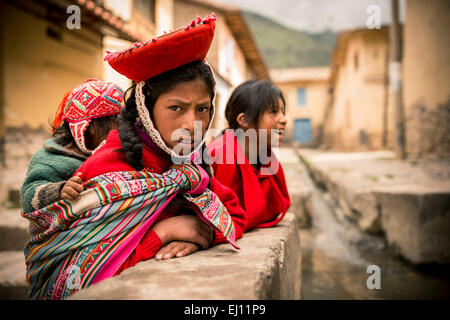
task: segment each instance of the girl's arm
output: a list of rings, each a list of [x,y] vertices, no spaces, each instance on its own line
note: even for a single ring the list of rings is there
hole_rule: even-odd
[[[25,212],[34,211],[47,206],[62,199],[60,194],[61,188],[65,185],[66,181],[54,182],[50,182],[43,180],[35,181],[29,185],[25,193],[25,198],[31,198],[31,201],[26,201],[22,200],[22,205]]]
[[[24,212],[29,212],[37,210],[57,201],[61,200],[60,192],[66,181],[62,180],[58,181],[58,177],[55,173],[53,168],[45,164],[35,163],[28,171],[26,178],[21,189],[21,198],[22,208]]]
[[[121,266],[115,275],[119,274],[124,270],[135,265],[137,262],[148,260],[156,256],[157,260],[164,259],[170,259],[174,257],[182,257],[197,251],[202,247],[206,249],[209,245],[212,239],[212,233],[208,226],[201,221],[197,216],[186,215],[167,218],[158,222],[150,229],[147,232],[136,248]]]
[[[213,235],[212,229],[203,222],[200,218],[195,215],[179,215],[162,220],[154,225],[152,228],[158,236],[163,244],[164,245],[174,241],[182,241],[196,243],[204,249],[207,249],[212,241]]]
[[[154,257],[157,253],[163,246],[163,244],[161,240],[158,236],[153,229],[149,229],[137,246],[116,272],[115,275],[119,274],[124,270],[133,266],[137,264],[138,262],[148,260]]]

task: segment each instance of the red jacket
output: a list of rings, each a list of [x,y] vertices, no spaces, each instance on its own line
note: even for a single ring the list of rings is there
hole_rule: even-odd
[[[266,170],[270,167],[275,168],[273,174],[267,175],[262,175],[261,169],[257,170],[251,165],[237,139],[231,130],[226,130],[224,134],[219,137],[208,145],[208,150],[211,157],[215,178],[235,192],[239,198],[241,207],[246,211],[247,217],[247,222],[245,231],[256,227],[270,227],[276,225],[284,216],[290,205],[290,199],[286,184],[283,170],[275,155],[269,164],[263,166]],[[227,157],[232,160],[230,162],[226,161]],[[239,165],[237,159],[241,159]],[[229,155],[226,155],[228,149]]]
[[[82,164],[75,174],[81,172],[81,178],[86,181],[94,177],[108,172],[119,171],[135,170],[127,161],[124,153],[116,150],[121,149],[121,142],[117,130],[112,130],[109,134],[105,145],[97,151]],[[246,216],[244,211],[239,204],[239,200],[234,192],[230,189],[221,184],[217,179],[211,178],[210,189],[217,195],[229,212],[234,223],[236,240],[241,238],[246,224]],[[153,258],[162,246],[162,242],[153,230],[150,228],[137,247],[116,274],[134,265],[138,262]],[[154,172],[160,174],[167,170],[172,164],[170,157],[161,150],[155,151],[144,144],[142,158],[143,164],[146,169]],[[155,222],[165,219],[178,214],[176,208],[170,207],[162,212]],[[215,238],[213,245],[228,242],[220,232],[216,231]]]

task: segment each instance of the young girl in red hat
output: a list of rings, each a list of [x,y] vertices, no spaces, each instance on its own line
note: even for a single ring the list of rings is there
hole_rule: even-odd
[[[278,146],[282,138],[287,121],[285,114],[285,100],[281,91],[274,85],[264,80],[249,80],[240,85],[234,90],[229,99],[225,110],[225,114],[229,127],[216,139],[208,145],[208,150],[212,159],[212,166],[215,176],[221,183],[235,191],[247,215],[247,222],[245,231],[256,227],[270,227],[276,225],[284,216],[290,205],[290,200],[282,168],[271,148]]]
[[[67,92],[64,96],[57,111],[52,125],[53,133],[53,138],[46,141],[41,149],[31,159],[26,177],[21,190],[21,199],[24,212],[30,212],[44,207],[61,199],[73,200],[84,190],[81,178],[73,175],[79,167],[106,138],[111,129],[117,128],[117,118],[122,108],[124,91],[114,84],[92,79],[88,79],[71,91]]]
[[[206,134],[213,120],[214,112],[215,82],[212,69],[204,60],[214,35],[215,15],[203,19],[197,18],[187,27],[144,44],[137,43],[134,49],[109,55],[106,58],[112,67],[138,83],[129,89],[124,108],[119,118],[119,130],[110,132],[105,146],[84,163],[79,170],[82,179],[86,180],[107,172],[129,170],[145,170],[161,174],[172,166],[174,160],[189,161],[204,154]],[[118,270],[116,274],[140,261],[150,259],[156,255],[156,259],[167,259],[184,256],[211,245],[228,242],[222,233],[210,227],[190,210],[184,201],[172,205],[160,215],[131,254]],[[209,165],[203,163],[199,165],[209,176],[208,188],[216,194],[230,214],[235,227],[235,239],[241,238],[245,226],[245,214],[239,205],[237,197],[232,190],[224,186],[211,176]],[[201,125],[201,141],[194,141],[195,122]],[[184,146],[178,154],[175,150],[177,146]],[[180,135],[174,136],[175,131],[184,130]],[[184,138],[190,141],[184,143]]]

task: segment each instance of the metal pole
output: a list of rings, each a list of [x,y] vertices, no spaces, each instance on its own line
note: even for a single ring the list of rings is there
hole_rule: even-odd
[[[390,83],[392,92],[394,111],[394,115],[395,127],[394,131],[395,139],[395,150],[396,158],[401,159],[406,159],[405,142],[404,121],[404,117],[402,95],[402,79],[401,75],[402,59],[400,31],[399,16],[399,4],[398,0],[391,0],[391,24],[389,28],[390,48],[391,57],[390,70]]]

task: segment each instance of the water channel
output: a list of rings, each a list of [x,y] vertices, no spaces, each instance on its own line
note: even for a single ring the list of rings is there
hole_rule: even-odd
[[[318,188],[309,180],[313,189],[312,202],[313,211],[311,215],[312,225],[311,229],[301,229],[300,234],[302,253],[302,298],[311,300],[324,299],[338,300],[359,299],[450,299],[450,268],[439,266],[426,266],[416,267],[396,255],[387,247],[383,237],[369,235],[363,232],[352,222],[340,217],[335,212],[335,206],[326,191]],[[367,268],[372,265],[379,266],[380,276],[380,288],[369,289],[367,285],[368,278],[372,275],[374,271],[367,272]],[[374,283],[371,278],[370,283]]]

